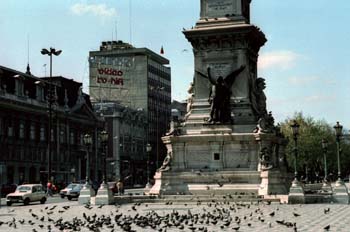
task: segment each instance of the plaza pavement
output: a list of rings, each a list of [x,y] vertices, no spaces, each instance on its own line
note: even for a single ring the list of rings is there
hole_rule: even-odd
[[[241,203],[212,201],[208,203],[195,201],[183,203],[168,201],[164,203],[149,203],[101,206],[89,206],[79,205],[77,201],[48,204],[32,204],[28,206],[14,205],[10,207],[2,206],[0,210],[0,231],[73,231],[72,227],[76,225],[76,229],[82,231],[182,231],[236,231],[269,231],[273,232],[282,231],[327,231],[323,228],[329,225],[329,231],[350,232],[350,205],[323,204],[293,205],[266,202],[254,203]],[[156,224],[156,220],[160,224],[152,228],[148,225]],[[119,217],[117,226],[115,216]],[[90,223],[85,223],[88,216]],[[56,222],[62,217],[61,223]],[[84,222],[84,226],[77,226]],[[47,229],[50,224],[51,230]],[[91,229],[87,228],[88,224]]]

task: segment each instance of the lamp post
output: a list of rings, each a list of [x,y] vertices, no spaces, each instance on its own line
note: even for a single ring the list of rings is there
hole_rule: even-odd
[[[79,195],[78,202],[81,204],[85,204],[90,203],[91,199],[91,197],[95,195],[95,192],[91,187],[89,183],[89,179],[90,175],[89,170],[89,147],[91,146],[92,142],[92,138],[90,134],[85,134],[83,138],[84,145],[86,146],[86,182],[83,188],[83,190],[82,188]]]
[[[335,126],[334,126],[336,138],[337,150],[337,159],[338,171],[338,175],[337,184],[343,184],[343,182],[341,178],[340,161],[340,138],[342,135],[342,131],[343,127],[338,121]]]
[[[49,50],[44,48],[41,50],[41,54],[50,56],[50,74],[49,85],[48,96],[49,112],[48,131],[48,181],[50,181],[52,169],[51,158],[51,149],[52,147],[51,140],[52,114],[52,106],[54,99],[53,100],[52,80],[52,55],[58,56],[61,54],[62,50],[57,50],[54,48],[50,47],[50,49]]]
[[[103,183],[101,184],[106,184],[106,174],[107,176],[106,165],[107,150],[108,138],[108,134],[104,129],[100,134],[101,143],[103,150],[104,157],[103,162],[104,165],[102,166],[104,167],[103,174],[104,172],[103,177]]]
[[[298,124],[296,120],[294,120],[292,124],[290,126],[292,130],[293,137],[294,143],[294,158],[295,156],[294,163],[294,177],[293,184],[298,184],[298,180],[297,163],[298,150],[297,145],[297,137],[299,134],[299,129],[300,125]]]
[[[327,163],[327,157],[328,141],[326,139],[322,139],[323,159],[324,157],[324,178],[323,182],[322,189],[323,190],[327,192],[332,190],[330,183],[328,180]]]
[[[322,139],[322,147],[323,151],[324,165],[324,183],[327,183],[328,182],[327,177],[328,177],[327,166],[327,159],[326,157],[328,145],[328,141],[326,139]]]
[[[92,143],[92,138],[90,134],[85,134],[83,138],[83,140],[87,150],[86,157],[86,185],[89,185],[89,179],[90,175],[89,170],[90,172],[89,167],[89,148]]]
[[[146,189],[150,189],[151,187],[150,180],[149,175],[150,177],[150,166],[149,168],[150,162],[150,153],[152,149],[151,145],[149,143],[146,145],[147,159],[147,180]]]
[[[159,86],[155,87],[155,88],[157,95],[157,100],[158,104],[156,108],[156,113],[157,117],[156,124],[156,169],[158,168],[159,164],[159,120],[160,102],[160,92],[164,90],[164,87]]]
[[[297,138],[299,134],[299,130],[300,126],[295,119],[293,122],[290,126],[292,131],[294,143],[294,157],[295,155],[294,164],[294,179],[290,188],[288,198],[288,202],[292,204],[301,204],[305,203],[305,196],[303,187],[298,180],[297,164],[298,152],[298,147]]]

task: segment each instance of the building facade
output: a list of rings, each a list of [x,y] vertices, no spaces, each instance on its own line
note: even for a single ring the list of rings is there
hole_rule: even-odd
[[[95,115],[88,95],[82,93],[82,84],[60,76],[51,78],[51,86],[53,91],[49,92],[49,78],[39,78],[27,73],[23,73],[0,65],[0,166],[0,180],[2,184],[11,183],[46,183],[48,179],[49,157],[48,146],[51,147],[51,179],[56,183],[63,183],[85,179],[86,173],[86,161],[89,154],[90,161],[90,179],[97,180],[101,175],[101,167],[97,141],[98,129],[102,124]],[[94,140],[89,150],[83,143],[83,138],[86,133],[91,134]],[[51,133],[48,133],[49,129],[49,94],[53,100],[51,110]],[[49,146],[49,138],[51,142]]]
[[[89,55],[90,71],[90,95],[93,103],[110,102],[117,102],[121,105],[136,110],[143,110],[146,114],[148,124],[146,137],[147,143],[150,143],[152,147],[151,158],[152,164],[152,171],[159,167],[165,157],[166,151],[161,139],[168,129],[171,116],[171,76],[169,64],[169,60],[161,56],[146,48],[136,48],[129,44],[118,41],[108,41],[101,44],[99,51],[91,51]],[[142,153],[145,157],[146,152]],[[112,152],[119,152],[115,150]]]

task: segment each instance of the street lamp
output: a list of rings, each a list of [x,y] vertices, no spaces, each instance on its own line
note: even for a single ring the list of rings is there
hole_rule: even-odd
[[[107,149],[108,138],[108,134],[104,129],[100,134],[101,144],[104,151],[103,154],[104,152],[104,161],[103,159],[104,165],[104,169],[103,180],[103,184],[106,184],[106,176],[107,174],[106,169],[106,165]]]
[[[57,50],[54,48],[50,47],[50,50],[44,48],[41,50],[41,54],[50,56],[50,71],[49,88],[48,93],[49,113],[48,132],[48,181],[50,181],[52,169],[51,160],[51,149],[52,147],[51,140],[52,114],[52,105],[54,101],[53,93],[52,88],[52,55],[58,56],[61,54],[62,50]]]
[[[86,165],[86,185],[90,184],[89,183],[89,175],[90,177],[89,168],[89,148],[92,143],[92,138],[90,134],[85,134],[83,138],[83,140],[87,150]]]
[[[298,151],[297,146],[297,137],[299,134],[299,129],[300,125],[298,124],[296,120],[293,120],[293,123],[289,126],[291,127],[294,141],[294,157],[295,155],[294,164],[294,177],[293,184],[297,184],[298,182],[297,162]]]
[[[340,138],[342,135],[342,131],[343,127],[338,121],[335,126],[334,126],[336,138],[337,150],[337,156],[338,172],[338,178],[337,182],[338,184],[342,184],[343,182],[341,178],[340,161]]]
[[[325,183],[329,182],[327,180],[328,175],[327,168],[327,161],[326,157],[328,145],[328,141],[326,139],[322,139],[323,157],[324,155],[323,159],[324,157],[324,183]]]
[[[148,172],[150,172],[149,168],[150,158],[150,153],[152,149],[151,145],[149,143],[146,145],[147,157],[147,180],[146,189],[150,189],[151,186],[150,181],[150,177],[149,179],[150,173]]]

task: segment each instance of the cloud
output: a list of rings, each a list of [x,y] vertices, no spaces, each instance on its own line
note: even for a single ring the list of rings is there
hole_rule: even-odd
[[[116,16],[116,9],[114,8],[109,8],[104,4],[90,4],[78,3],[76,4],[75,4],[70,7],[70,11],[74,14],[79,15],[89,14],[93,14],[94,16],[107,17],[111,17]]]
[[[275,51],[261,54],[258,64],[259,68],[262,69],[276,68],[283,69],[283,70],[288,69],[294,66],[297,60],[300,56],[292,51],[284,50],[280,51]]]
[[[296,77],[292,77],[288,78],[288,83],[294,85],[303,85],[311,83],[317,81],[321,80],[322,79],[316,76],[312,76],[300,77],[294,76]]]
[[[335,100],[336,99],[335,96],[317,95],[310,95],[312,96],[308,96],[304,98],[305,101],[309,103],[317,103],[330,102]]]

